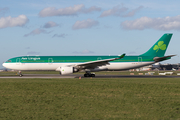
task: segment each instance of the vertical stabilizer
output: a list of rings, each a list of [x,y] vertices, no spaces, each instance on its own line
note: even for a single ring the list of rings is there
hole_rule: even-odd
[[[166,51],[169,44],[170,40],[172,36],[172,34],[170,33],[166,33],[168,34],[165,34],[151,47],[148,51],[141,55],[139,56],[146,56],[159,57],[163,57]]]

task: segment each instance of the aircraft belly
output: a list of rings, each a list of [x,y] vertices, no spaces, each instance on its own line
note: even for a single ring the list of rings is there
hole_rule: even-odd
[[[61,63],[50,63],[52,64],[46,63],[17,63],[19,64],[13,63],[7,63],[5,64],[6,68],[8,68],[14,70],[56,70],[58,67],[66,65],[66,64],[68,65],[70,64],[65,63],[67,64]]]
[[[46,63],[17,63],[19,64],[15,63],[5,63],[6,68],[12,69],[15,70],[56,70],[58,67],[63,66],[70,65],[73,63],[50,63],[52,64]],[[142,63],[134,62],[122,62],[124,63],[120,62],[122,63],[110,63],[109,65],[103,66],[98,67],[97,71],[104,70],[125,70],[129,69],[136,68],[143,66],[149,65],[155,62],[140,62]],[[73,64],[75,64],[74,62]]]
[[[153,63],[155,62],[140,62],[142,63],[134,62],[124,62],[122,63],[110,63],[110,65],[107,65],[108,70],[126,70],[140,67],[152,64]]]

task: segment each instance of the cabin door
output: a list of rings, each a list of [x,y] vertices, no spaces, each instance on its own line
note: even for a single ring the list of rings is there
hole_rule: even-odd
[[[142,64],[142,57],[138,57],[138,64]]]
[[[20,58],[17,58],[16,61],[16,65],[20,65]]]
[[[51,65],[52,65],[53,61],[53,59],[51,58],[48,59],[48,64]]]

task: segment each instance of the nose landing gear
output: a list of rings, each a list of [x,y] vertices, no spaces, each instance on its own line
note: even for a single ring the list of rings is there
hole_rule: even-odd
[[[19,76],[22,77],[23,76],[20,70],[19,72]]]

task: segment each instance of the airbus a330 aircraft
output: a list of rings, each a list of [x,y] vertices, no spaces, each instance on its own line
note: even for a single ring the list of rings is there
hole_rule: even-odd
[[[85,71],[84,77],[95,77],[95,74],[91,74],[91,72],[98,71],[118,71],[132,69],[137,68],[148,65],[158,62],[170,59],[171,57],[176,55],[174,55],[164,56],[165,53],[169,43],[172,36],[172,34],[165,34],[146,52],[138,56],[125,56],[125,53],[120,56],[24,56],[12,58],[3,63],[3,66],[10,69],[21,71],[28,70],[50,70],[59,71],[61,75],[69,74],[81,71]],[[20,76],[22,76],[21,72],[20,72]]]

